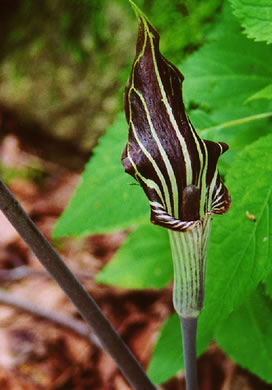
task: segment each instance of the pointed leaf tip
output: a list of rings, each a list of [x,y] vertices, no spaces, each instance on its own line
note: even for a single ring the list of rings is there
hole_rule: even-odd
[[[146,17],[145,16],[143,13],[138,7],[132,0],[129,0],[130,3],[132,7],[139,22],[140,22],[141,19]]]
[[[144,24],[145,20],[153,29],[153,27],[146,15],[143,12],[132,0],[129,0],[130,3],[134,11],[139,23],[143,23]]]

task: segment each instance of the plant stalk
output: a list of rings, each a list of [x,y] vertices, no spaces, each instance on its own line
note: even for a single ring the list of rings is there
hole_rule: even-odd
[[[180,316],[181,326],[182,330],[182,334],[184,357],[185,372],[186,384],[186,390],[198,390],[197,373],[197,369],[196,346],[197,321],[197,318],[187,318]]]
[[[138,362],[124,342],[106,318],[94,300],[89,294],[77,278],[71,271],[36,226],[3,182],[0,179],[0,209],[4,214],[52,277],[59,285],[78,310],[81,315],[93,330],[103,347],[112,357],[134,390],[156,390],[156,388],[149,379]]]
[[[174,267],[173,305],[180,318],[182,331],[186,386],[186,390],[197,390],[198,386],[197,381],[196,335],[197,331],[197,319],[203,306],[204,294],[204,287],[207,253],[210,231],[211,215],[205,215],[200,219],[198,204],[200,199],[200,189],[193,184],[184,188],[182,201],[183,219],[187,221],[199,221],[199,223],[191,229],[184,232],[173,231],[169,230],[169,235]]]

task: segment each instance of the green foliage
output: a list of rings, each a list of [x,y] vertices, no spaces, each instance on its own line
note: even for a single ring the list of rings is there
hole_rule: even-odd
[[[45,175],[41,166],[40,165],[33,162],[32,166],[21,168],[9,167],[1,163],[0,164],[0,176],[3,181],[8,184],[14,180],[19,178],[28,179],[42,186]]]
[[[239,306],[249,299],[250,294],[256,291],[258,285],[261,280],[265,279],[272,269],[271,257],[272,249],[271,239],[272,217],[270,210],[272,206],[272,184],[270,179],[272,174],[272,156],[267,160],[272,144],[272,135],[260,139],[241,152],[226,177],[228,187],[232,195],[232,208],[226,215],[215,218],[212,229],[212,235],[210,244],[206,286],[206,295],[204,309],[200,316],[198,332],[198,344],[199,352],[202,352],[210,340],[218,335],[217,330],[218,326],[223,334],[227,322],[228,334],[236,332],[236,325],[232,328],[230,322],[226,318],[233,310],[237,310],[236,317],[239,317]],[[156,383],[161,383],[176,373],[182,366],[178,367],[178,351],[172,351],[174,343],[167,339],[177,335],[178,324],[174,320],[166,324],[161,337],[156,345],[150,367],[150,372]],[[251,337],[243,350],[243,354],[253,355],[253,351],[261,347],[258,343],[258,338]],[[262,370],[249,359],[246,367],[266,380]],[[163,371],[159,363],[166,355],[168,362]],[[236,338],[232,341],[231,337],[225,336],[229,339],[228,349],[235,348],[235,342]],[[239,354],[234,356],[243,366],[243,360],[239,361]],[[249,219],[250,214],[255,217],[256,221]],[[249,164],[248,161],[254,161],[254,165]],[[243,332],[243,327],[239,332]]]
[[[205,42],[205,36],[210,27],[210,22],[221,4],[220,0],[170,0],[150,1],[138,0],[137,4],[148,17],[152,23],[161,34],[161,39],[160,44],[162,50],[171,61],[178,61],[197,47],[201,45]],[[122,3],[126,6],[128,5],[128,0],[117,0],[117,2]],[[134,16],[131,11],[129,16],[133,17],[133,21],[136,25]]]
[[[187,107],[198,107],[198,113],[202,111],[202,119],[204,111],[211,124],[199,122],[200,114],[193,122],[198,129],[207,128],[200,134],[205,138],[215,141],[223,141],[229,144],[230,150],[222,156],[220,168],[225,172],[225,166],[230,164],[243,146],[255,141],[259,136],[269,133],[269,118],[258,122],[248,121],[249,117],[263,113],[271,113],[272,109],[271,99],[253,100],[247,99],[271,84],[272,72],[268,59],[272,59],[272,49],[264,43],[256,43],[246,38],[240,31],[240,27],[237,21],[233,16],[229,4],[225,3],[224,9],[214,29],[207,37],[208,43],[188,58],[180,67],[185,77],[184,86],[184,96]],[[238,132],[236,126],[225,126],[228,121],[238,120],[240,125]],[[190,115],[194,120],[194,110]]]
[[[161,50],[173,61],[178,61],[188,52],[192,51],[192,49],[204,43],[207,26],[207,22],[214,14],[220,4],[220,0],[212,0],[208,1],[204,0],[194,0],[186,1],[176,0],[169,2],[169,0],[161,0],[159,1],[153,1],[150,7],[147,7],[145,11],[154,25],[161,33]],[[162,12],[162,9],[167,10],[167,12]]]
[[[206,301],[202,315],[210,324],[211,318],[215,325],[237,307],[256,289],[260,281],[264,279],[272,270],[271,256],[272,250],[271,236],[272,216],[271,212],[272,202],[272,184],[271,180],[272,170],[272,157],[270,152],[272,145],[272,134],[261,138],[241,151],[226,175],[226,183],[232,197],[232,207],[226,215],[215,218],[212,229],[211,242],[209,250],[209,256],[206,286]]]
[[[270,272],[263,281],[264,289],[265,289],[265,293],[272,299],[272,272]]]
[[[148,374],[153,382],[158,383],[162,383],[170,377],[175,375],[183,366],[183,356],[180,323],[179,317],[175,314],[167,319],[162,329],[155,348],[153,352],[153,358],[149,366],[148,370]]]
[[[131,185],[133,180],[124,174],[120,161],[121,153],[126,141],[127,135],[127,126],[124,119],[121,119],[108,130],[107,136],[102,137],[97,148],[95,147],[94,156],[87,165],[80,184],[71,202],[58,222],[54,233],[54,237],[60,237],[66,235],[73,235],[77,236],[95,233],[102,233],[124,229],[130,226],[146,221],[149,210],[147,201],[138,186]]]
[[[271,83],[272,75],[272,69],[269,62],[272,58],[272,51],[271,47],[261,43],[256,43],[246,38],[240,31],[240,27],[237,21],[231,14],[230,7],[226,4],[224,12],[220,17],[217,26],[208,37],[209,42],[202,48],[187,59],[181,66],[182,71],[185,76],[184,87],[184,94],[187,105],[196,104],[202,107],[205,111],[210,113],[212,118],[218,123],[228,120],[238,118],[242,115],[246,116],[255,113],[264,111],[268,105],[254,104],[244,104],[246,99],[250,96]]]
[[[109,264],[99,273],[97,280],[102,283],[117,285],[127,288],[162,288],[171,281],[173,275],[170,248],[168,244],[168,235],[166,230],[150,224],[145,224],[138,227],[135,231],[130,234],[125,242]],[[148,240],[144,239],[148,236]]]
[[[153,382],[158,383],[162,383],[176,374],[184,365],[182,344],[181,341],[181,334],[180,319],[175,313],[167,319],[164,324],[153,352],[153,357],[148,368],[148,374]],[[204,352],[212,338],[213,329],[207,324],[200,320],[198,327],[197,342],[197,355],[199,356]]]
[[[241,25],[245,28],[245,32],[249,38],[253,38],[257,41],[265,41],[268,43],[272,43],[272,9],[270,0],[231,0],[232,5],[234,10],[234,14],[239,18]]]
[[[25,0],[23,1],[16,1],[11,4],[3,5],[0,15],[0,29],[1,35],[6,37],[6,40],[1,40],[0,45],[1,51],[0,56],[0,60],[6,55],[10,55],[11,52],[20,49],[22,45],[25,49],[34,45],[34,41],[45,50],[46,46],[52,46],[51,34],[54,33],[54,37],[58,39],[58,50],[63,52],[68,49],[83,59],[86,54],[82,37],[85,28],[90,25],[92,34],[95,42],[98,41],[101,35],[103,20],[98,24],[97,19],[101,14],[105,1],[101,0],[99,3],[100,7],[97,7],[96,1],[70,0],[66,1],[65,8],[61,2],[53,3],[49,0],[38,2],[34,0]],[[46,24],[49,19],[50,25]]]
[[[219,326],[216,332],[216,339],[221,348],[234,360],[239,362],[241,366],[260,376],[267,382],[272,383],[272,362],[271,358],[272,344],[272,329],[271,325],[272,309],[272,301],[265,296],[260,287],[253,295],[228,317],[226,321]]]
[[[184,90],[185,100],[194,124],[205,138],[229,143],[230,151],[223,155],[220,162],[227,186],[232,197],[232,207],[226,215],[214,217],[208,260],[205,306],[199,320],[198,338],[199,352],[203,351],[212,338],[216,338],[221,346],[238,363],[268,381],[272,381],[270,358],[272,348],[269,324],[271,317],[271,302],[257,286],[261,283],[265,284],[266,293],[271,297],[272,265],[271,261],[272,237],[272,181],[271,86],[272,72],[271,68],[272,48],[263,43],[254,42],[241,33],[240,25],[232,13],[229,5],[225,1],[223,9],[207,38],[207,43],[184,62],[180,68],[185,75]],[[148,219],[149,210],[142,193],[137,186],[129,186],[131,179],[124,174],[120,162],[120,156],[127,137],[127,126],[123,120],[119,120],[101,141],[85,171],[82,181],[74,197],[58,223],[54,236],[74,235],[123,229],[133,225],[134,229],[111,263],[98,275],[98,281],[129,287],[139,288],[164,286],[171,278],[171,264],[166,257],[170,257],[167,236],[163,230],[150,226]],[[182,368],[179,324],[175,316],[166,321],[156,346],[149,370],[152,379],[158,383],[166,380]],[[243,344],[242,338],[251,341]],[[261,359],[256,362],[255,356]]]
[[[266,99],[271,100],[272,98],[272,84],[270,84],[265,87],[248,98],[247,101],[255,100],[260,99]]]

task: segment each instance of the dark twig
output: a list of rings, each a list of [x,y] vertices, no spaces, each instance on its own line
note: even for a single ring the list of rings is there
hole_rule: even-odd
[[[46,320],[51,322],[60,327],[65,328],[93,343],[100,347],[101,346],[96,338],[93,334],[88,326],[84,323],[80,321],[76,320],[69,316],[55,312],[51,310],[42,308],[34,303],[15,295],[15,294],[4,291],[0,288],[0,304],[8,305],[17,309],[22,310],[32,315]]]
[[[74,304],[82,316],[90,326],[100,341],[105,350],[109,352],[132,387],[137,390],[152,390],[156,389],[126,345],[108,321],[96,303],[79,281],[66,265],[32,221],[5,185],[0,180],[0,208],[39,260],[63,290],[67,296]]]
[[[10,269],[1,269],[0,272],[0,282],[13,281],[19,280],[30,276],[40,276],[47,275],[49,274],[45,272],[47,271],[39,270],[35,270],[27,266],[20,266]]]
[[[38,269],[34,269],[28,266],[23,265],[21,266],[10,269],[4,269],[0,270],[0,283],[5,282],[14,281],[29,277],[40,277],[38,276],[45,277],[50,277],[50,276],[47,271],[43,269],[39,270]],[[83,280],[89,280],[92,275],[82,272],[74,272],[78,279]]]

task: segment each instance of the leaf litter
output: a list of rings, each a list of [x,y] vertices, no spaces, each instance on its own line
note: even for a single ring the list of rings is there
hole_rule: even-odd
[[[0,388],[11,390],[61,389],[128,390],[129,386],[120,373],[112,359],[94,342],[90,342],[76,334],[47,320],[7,305],[0,305]],[[96,235],[78,239],[62,239],[53,243],[67,264],[78,276],[111,322],[127,343],[141,363],[146,369],[161,325],[168,315],[173,312],[171,297],[171,286],[162,290],[131,290],[97,284],[94,279],[95,275],[111,258],[123,241],[127,233],[121,232],[108,235]],[[7,135],[0,144],[0,159],[6,170],[19,169],[17,173],[9,178],[8,183],[10,188],[44,234],[50,240],[52,229],[72,194],[79,180],[80,175],[42,160],[22,150],[19,140],[13,135]],[[52,312],[61,313],[80,321],[80,316],[54,281],[50,279],[37,260],[4,217],[0,214],[0,275],[1,289]],[[224,389],[266,389],[271,388],[252,375],[236,366],[214,343],[199,360],[201,390]],[[160,387],[166,390],[185,389],[184,375],[180,374]],[[37,162],[43,174],[43,182],[32,180],[30,175],[19,175],[24,170],[30,170]],[[11,277],[13,271],[21,269],[27,270],[23,277]]]

